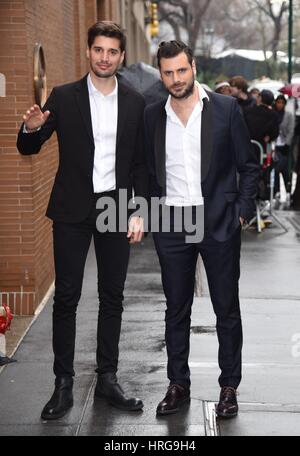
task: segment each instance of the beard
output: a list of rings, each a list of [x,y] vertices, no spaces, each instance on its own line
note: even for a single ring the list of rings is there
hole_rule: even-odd
[[[170,95],[177,99],[181,99],[188,98],[193,94],[194,90],[195,82],[195,78],[192,79],[192,80],[188,82],[186,87],[185,88],[182,92],[178,91],[179,92],[174,91],[175,88],[179,86],[179,88],[181,84],[174,84],[174,85],[167,88],[168,91]]]

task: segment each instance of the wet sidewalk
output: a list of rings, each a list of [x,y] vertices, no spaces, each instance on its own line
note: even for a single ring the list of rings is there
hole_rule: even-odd
[[[159,266],[150,235],[142,244],[133,248],[126,287],[120,348],[119,379],[125,389],[144,400],[143,412],[126,413],[110,407],[104,400],[94,399],[97,309],[96,264],[93,251],[89,253],[82,296],[77,315],[77,331],[75,364],[74,407],[65,417],[54,422],[42,422],[40,416],[41,410],[53,391],[51,332],[52,299],[51,298],[26,335],[14,356],[19,361],[0,370],[0,435],[32,435],[159,436],[250,435],[300,435],[300,397],[299,390],[300,366],[300,287],[299,283],[300,247],[300,213],[278,211],[277,215],[289,230],[285,235],[275,223],[259,235],[252,229],[243,233],[240,291],[244,333],[243,368],[243,379],[239,389],[240,414],[237,418],[227,421],[216,421],[213,407],[219,396],[217,353],[217,340],[215,330],[215,321],[203,271],[204,291],[202,298],[195,298],[192,319],[190,364],[192,377],[191,404],[179,414],[157,419],[155,412],[157,404],[163,397],[167,388],[164,336],[164,319],[165,301],[161,287]]]

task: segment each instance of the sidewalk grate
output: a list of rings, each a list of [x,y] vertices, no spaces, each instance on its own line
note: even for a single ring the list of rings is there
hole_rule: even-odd
[[[78,425],[75,432],[75,436],[79,436],[80,434],[81,429],[83,421],[85,417],[86,411],[89,401],[90,398],[97,382],[97,374],[94,375],[94,376],[87,395],[82,411],[79,421]]]
[[[213,437],[214,436],[219,436],[220,434],[219,428],[216,417],[215,407],[215,403],[210,401],[203,401],[203,413],[204,417],[205,435]]]
[[[287,217],[287,219],[291,225],[292,225],[295,230],[297,234],[300,234],[300,220],[299,215],[297,218],[295,215],[292,217]]]

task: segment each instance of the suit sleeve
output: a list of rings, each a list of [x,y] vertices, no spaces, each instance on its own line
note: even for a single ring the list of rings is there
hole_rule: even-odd
[[[150,118],[154,118],[154,115],[147,106],[144,116],[145,134],[145,140],[146,158],[149,175],[149,187],[151,196],[160,196],[161,190],[157,182],[155,166],[154,149],[154,131],[155,127],[151,121],[150,123]]]
[[[145,144],[145,135],[144,128],[143,115],[145,106],[144,101],[142,103],[137,135],[135,152],[132,167],[133,185],[134,191],[136,196],[140,196],[148,199],[149,195],[149,176],[146,163]]]
[[[38,132],[32,133],[24,133],[23,130],[24,123],[23,122],[19,131],[17,142],[17,147],[19,151],[22,155],[28,155],[37,154],[40,150],[43,144],[51,137],[52,133],[56,130],[57,124],[57,112],[56,93],[55,89],[53,89],[47,101],[42,109],[42,113],[49,109],[50,114],[46,122]]]
[[[236,162],[237,170],[239,174],[239,196],[237,202],[240,207],[240,216],[244,218],[247,222],[252,218],[255,207],[255,199],[257,195],[259,175],[259,164],[255,155],[253,146],[252,146],[248,130],[244,120],[240,112],[236,101],[234,100],[232,105],[231,116],[231,140],[234,152]]]

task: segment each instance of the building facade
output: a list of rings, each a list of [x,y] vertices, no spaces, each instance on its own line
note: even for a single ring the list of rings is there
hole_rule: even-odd
[[[25,111],[35,102],[33,76],[35,43],[42,45],[45,59],[48,95],[54,86],[79,79],[87,72],[88,68],[85,52],[87,31],[88,27],[98,20],[113,20],[120,23],[127,30],[128,39],[127,66],[140,60],[150,62],[150,39],[144,23],[146,3],[142,0],[19,0],[14,1],[0,0],[0,304],[8,303],[13,313],[20,315],[32,315],[52,287],[54,278],[54,272],[52,250],[52,222],[44,216],[58,163],[58,152],[55,134],[38,155],[25,157],[20,155],[16,148],[16,137]]]

